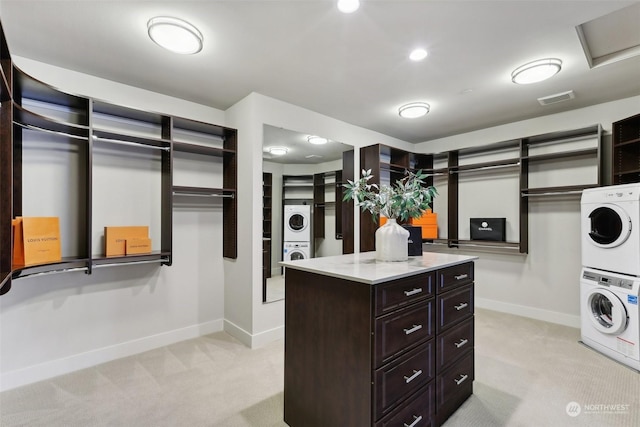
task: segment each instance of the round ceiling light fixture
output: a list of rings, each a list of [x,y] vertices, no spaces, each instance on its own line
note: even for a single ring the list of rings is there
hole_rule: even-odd
[[[271,147],[268,149],[269,153],[273,155],[280,156],[284,155],[288,153],[288,148],[284,147],[281,147],[277,146],[279,147]]]
[[[420,61],[424,59],[428,56],[428,52],[424,49],[420,48],[416,48],[418,49],[415,49],[410,53],[409,58],[413,61]]]
[[[162,16],[150,19],[147,24],[148,32],[149,37],[157,44],[162,47],[173,52],[181,54],[195,54],[202,50],[203,46],[203,36],[197,28],[187,22],[177,18]]]
[[[552,58],[547,58],[545,59],[537,60],[523,65],[512,72],[511,76],[514,83],[519,84],[529,84],[539,82],[547,79],[555,75],[561,70],[562,62],[560,59]]]
[[[350,13],[354,12],[359,8],[360,4],[359,0],[338,0],[337,5],[338,8],[341,12],[346,13]]]
[[[312,135],[307,137],[307,141],[312,144],[317,145],[322,145],[327,143],[328,141],[328,139],[321,137]]]
[[[421,117],[427,114],[430,110],[430,105],[426,103],[422,102],[416,102],[412,103],[406,104],[398,108],[399,115],[404,118],[416,118]]]

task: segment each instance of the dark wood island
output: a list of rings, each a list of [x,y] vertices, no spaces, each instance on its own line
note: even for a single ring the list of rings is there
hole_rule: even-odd
[[[412,257],[406,262],[376,262],[374,252],[363,253],[285,262],[285,337],[284,420],[290,427],[363,427],[416,427],[439,426],[471,395],[474,376],[474,299],[474,257],[439,253],[425,253],[420,257]]]

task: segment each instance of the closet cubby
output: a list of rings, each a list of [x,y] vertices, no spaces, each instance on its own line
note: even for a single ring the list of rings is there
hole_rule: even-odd
[[[0,32],[0,92],[2,103],[0,118],[0,238],[0,294],[8,293],[14,280],[28,276],[82,270],[89,274],[98,267],[147,262],[172,265],[172,222],[174,199],[186,195],[208,200],[213,197],[223,199],[223,257],[237,258],[237,157],[237,130],[189,119],[135,109],[62,91],[29,76],[13,65],[4,34]],[[19,216],[55,216],[60,218],[62,261],[39,265],[13,266],[12,219]],[[152,252],[148,254],[105,257],[104,252],[104,226],[148,225],[152,244]],[[197,176],[198,171],[206,171],[208,179],[203,180]],[[174,161],[178,167],[178,174],[174,173]]]

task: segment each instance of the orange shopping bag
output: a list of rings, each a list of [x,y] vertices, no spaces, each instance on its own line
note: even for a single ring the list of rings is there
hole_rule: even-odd
[[[59,217],[19,217],[13,220],[14,237],[13,248],[14,246],[13,261],[13,266],[24,266],[61,261],[61,247],[59,221]]]

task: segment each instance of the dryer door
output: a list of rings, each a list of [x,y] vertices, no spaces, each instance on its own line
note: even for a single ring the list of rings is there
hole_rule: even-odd
[[[296,249],[294,249],[289,252],[289,257],[288,255],[289,260],[293,261],[298,260],[303,260],[307,258],[303,252]]]
[[[624,305],[618,297],[612,292],[607,289],[601,288],[595,288],[588,293],[587,298],[587,311],[592,323],[597,330],[605,334],[614,335],[622,333],[626,328],[628,324],[628,314]]]
[[[307,226],[307,221],[304,215],[300,213],[292,213],[289,218],[288,225],[289,229],[295,232],[300,232],[304,230]]]
[[[600,204],[588,213],[588,218],[590,225],[588,233],[589,241],[596,246],[603,248],[613,248],[619,246],[627,240],[631,232],[632,223],[628,214],[621,208],[614,204]]]

